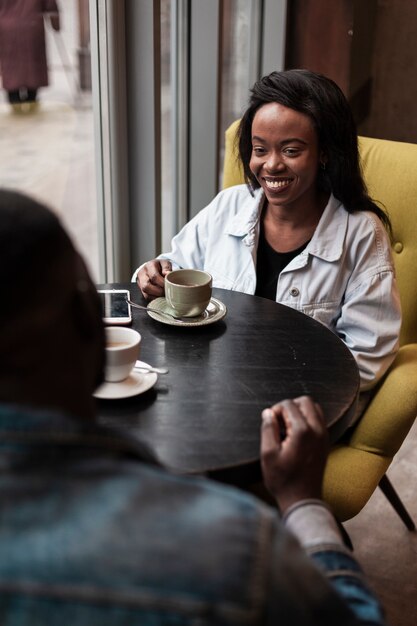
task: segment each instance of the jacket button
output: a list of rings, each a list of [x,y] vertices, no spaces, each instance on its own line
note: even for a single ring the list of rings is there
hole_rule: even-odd
[[[294,287],[290,289],[290,295],[294,297],[298,296],[299,294],[299,289]]]
[[[394,248],[395,252],[399,253],[402,252],[403,248],[403,244],[401,242],[397,242],[394,244]]]

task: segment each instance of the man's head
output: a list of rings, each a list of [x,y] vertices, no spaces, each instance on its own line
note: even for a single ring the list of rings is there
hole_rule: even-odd
[[[104,345],[100,305],[96,291],[83,262],[57,217],[43,205],[24,195],[13,191],[0,190],[0,281],[2,293],[0,311],[0,379],[9,383],[0,384],[0,400],[5,401],[44,404],[47,393],[40,389],[36,392],[35,385],[39,387],[38,372],[46,376],[45,385],[55,385],[56,395],[54,406],[60,408],[60,395],[73,393],[88,398],[102,378]],[[62,401],[71,412],[71,404],[66,397]],[[12,392],[16,397],[9,397]]]

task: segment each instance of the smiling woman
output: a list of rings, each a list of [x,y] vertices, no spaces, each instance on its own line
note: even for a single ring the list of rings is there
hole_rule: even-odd
[[[261,187],[265,181],[265,191],[268,198],[268,192],[280,191],[278,198],[282,198],[282,191],[287,190],[289,185],[296,180],[303,183],[303,187],[315,197],[318,193],[315,184],[319,160],[324,161],[324,156],[319,153],[318,139],[310,119],[305,115],[278,103],[264,104],[256,113],[252,123],[252,152],[249,164],[252,173]],[[279,204],[285,204],[289,203],[283,199]],[[268,201],[273,202],[277,199],[273,197]],[[312,198],[307,198],[308,203]]]
[[[320,161],[325,164],[325,157],[319,148],[317,135],[309,117],[304,114],[277,103],[268,103],[261,107],[255,114],[252,125],[252,150],[249,166],[252,174],[265,194],[262,222],[266,242],[277,252],[290,252],[307,243],[311,238],[327,203],[328,195],[319,189],[316,183]]]
[[[238,133],[239,153],[247,183],[224,190],[174,237],[171,251],[141,266],[135,273],[142,292],[149,299],[164,295],[164,275],[173,268],[199,268],[213,275],[213,286],[267,297],[311,316],[330,328],[346,343],[356,360],[360,373],[363,394],[359,412],[369,398],[368,394],[389,367],[397,351],[401,316],[388,236],[384,224],[390,230],[389,218],[368,196],[360,171],[356,129],[348,103],[338,86],[327,77],[304,70],[289,70],[268,75],[253,85],[248,108],[242,118]]]

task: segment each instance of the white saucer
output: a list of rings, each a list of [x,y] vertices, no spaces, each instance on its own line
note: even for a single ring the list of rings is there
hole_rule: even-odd
[[[171,313],[175,315],[175,311],[170,306],[164,297],[160,297],[149,303],[147,307],[147,312],[150,317],[162,323],[175,326],[191,327],[196,326],[204,326],[218,321],[224,318],[227,312],[226,306],[219,300],[212,297],[206,309],[201,315],[191,318],[173,319],[160,313],[164,312]]]
[[[156,382],[158,377],[156,373],[152,372],[142,372],[133,370],[127,379],[120,382],[105,382],[93,393],[94,397],[101,399],[119,399],[131,397],[141,394],[153,387]],[[137,364],[146,367],[150,367],[148,364],[141,361],[137,361]]]

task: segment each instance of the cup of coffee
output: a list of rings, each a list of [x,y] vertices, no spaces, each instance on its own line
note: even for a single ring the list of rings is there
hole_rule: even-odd
[[[165,296],[168,303],[180,316],[187,317],[194,317],[199,315],[204,312],[210,300],[212,291],[212,276],[208,273],[204,271],[193,269],[181,269],[169,272],[165,277]]]
[[[106,343],[105,348],[106,356],[105,373],[104,377],[107,382],[119,382],[125,380],[129,375],[140,353],[141,335],[136,331],[132,329],[123,327],[110,326],[105,328]]]

